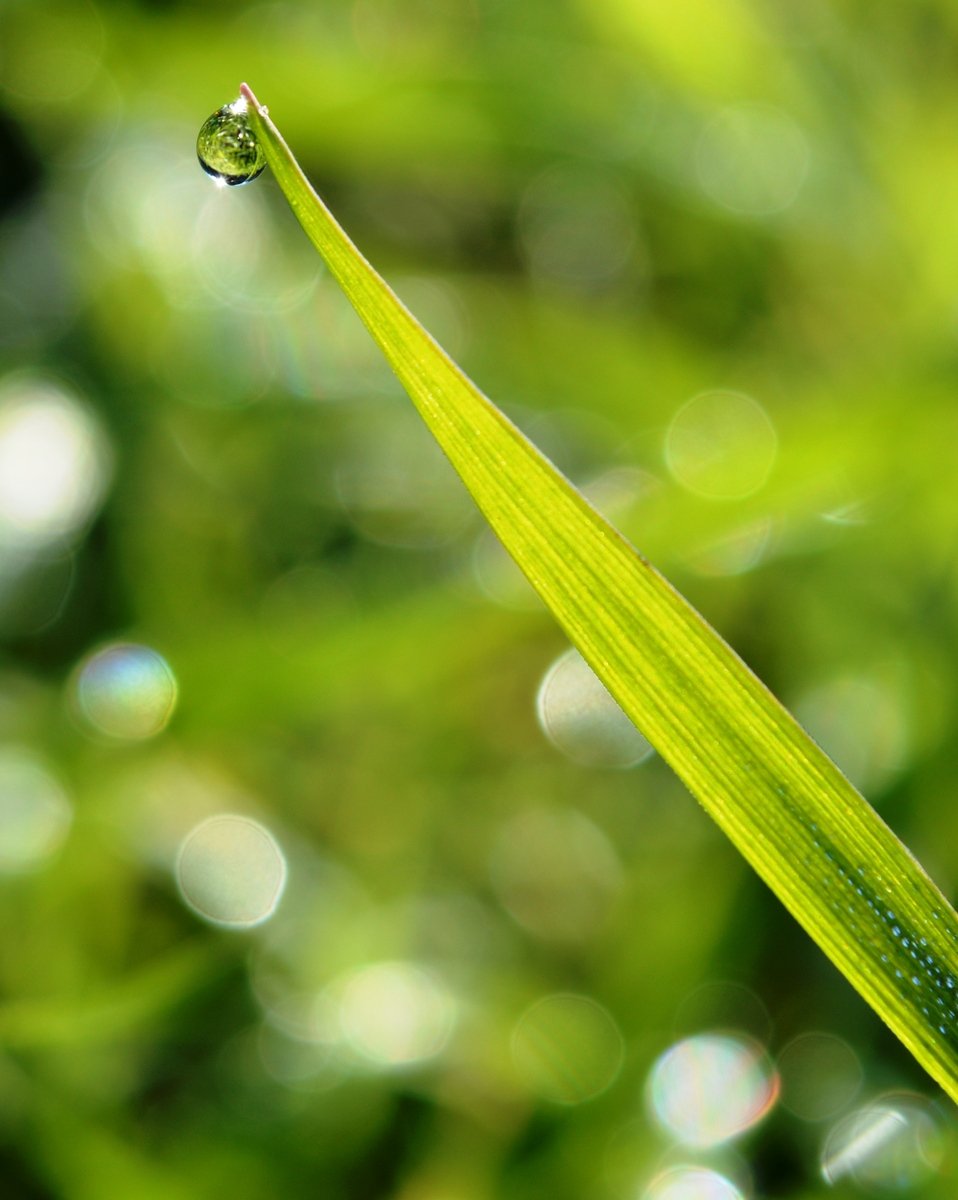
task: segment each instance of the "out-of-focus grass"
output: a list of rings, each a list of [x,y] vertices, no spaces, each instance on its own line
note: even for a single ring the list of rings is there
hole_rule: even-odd
[[[475,575],[478,530],[441,465],[423,465],[425,435],[396,415],[404,403],[326,278],[300,274],[298,235],[264,182],[234,196],[214,192],[191,156],[197,126],[247,72],[276,106],[312,177],[417,313],[578,483],[617,467],[638,470],[642,484],[615,517],[785,700],[865,758],[866,791],[947,889],[953,876],[954,522],[950,492],[955,366],[952,294],[955,82],[947,55],[956,17],[943,2],[881,11],[809,4],[786,14],[745,4],[659,21],[647,6],[335,4],[215,7],[9,3],[1,11],[0,352],[5,404],[16,371],[54,379],[93,414],[113,457],[104,500],[58,537],[26,546],[3,524],[0,740],[37,755],[73,804],[73,824],[56,854],[0,894],[0,984],[11,1005],[62,1006],[46,1044],[8,1046],[0,1073],[6,1178],[55,1195],[115,1195],[122,1146],[158,1194],[270,1196],[282,1188],[421,1198],[643,1193],[667,1147],[642,1095],[654,1059],[683,1033],[743,1024],[777,1055],[796,1033],[819,1028],[849,1041],[866,1071],[854,1108],[885,1090],[926,1086],[850,991],[788,925],[657,762],[623,773],[581,768],[559,756],[535,725],[535,689],[562,644],[498,572]],[[430,968],[456,998],[459,1023],[442,1055],[397,1072],[354,1054],[324,1076],[319,1044],[288,1039],[275,997],[312,997],[367,963],[401,960]],[[272,921],[246,934],[215,931],[183,907],[169,869],[179,838],[208,811],[241,809],[270,828],[290,857],[288,888]],[[681,484],[663,459],[667,429],[691,396],[730,387],[758,400],[778,432],[778,453],[765,487],[741,500],[709,501]],[[539,997],[568,990],[593,997],[623,1032],[623,1071],[598,1099],[557,1107],[516,1067],[509,1045],[519,1018]],[[703,185],[703,147],[725,107],[757,104],[788,115],[806,141],[807,170],[790,205],[765,215],[734,212]],[[178,708],[165,732],[144,743],[105,742],[71,715],[71,672],[98,644],[123,639],[148,643],[168,659],[180,685]],[[90,997],[124,996],[185,939],[216,942],[226,970],[198,973],[142,1026],[82,1047],[54,1044],[53,1032]],[[834,1120],[805,1125],[782,1103],[740,1149],[763,1191],[819,1195],[818,1153]],[[443,526],[397,507],[403,479],[377,488],[387,459],[442,497]],[[698,1004],[697,988],[731,980],[759,996],[771,1020],[761,1029],[740,1005]],[[769,536],[735,559],[720,544],[767,517]],[[953,1195],[948,1171],[914,1184],[921,1196]],[[599,233],[606,273],[582,269]],[[50,490],[40,453],[32,475]]]

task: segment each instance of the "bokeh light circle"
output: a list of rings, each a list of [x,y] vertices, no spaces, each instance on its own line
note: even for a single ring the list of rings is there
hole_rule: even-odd
[[[59,383],[25,374],[16,374],[0,383],[0,540],[21,549],[34,550],[71,535],[94,513],[107,486],[109,470],[107,446],[100,428],[84,405]]]
[[[750,1039],[724,1034],[702,1034],[685,1039],[673,1045],[656,1061],[648,1079],[648,1099],[654,1117],[665,1130],[684,1145],[702,1148],[718,1145],[739,1136],[758,1122],[770,1111],[778,1095],[778,1078],[761,1047]]]
[[[132,643],[115,643],[95,651],[80,664],[74,679],[75,702],[84,719],[98,732],[111,738],[134,741],[152,738],[166,728],[175,708],[178,692],[177,681],[168,663],[158,652],[146,646]]]
[[[777,455],[778,441],[775,429],[765,409],[752,397],[736,391],[714,390],[697,394],[678,410],[669,426],[665,441],[665,460],[675,479],[690,491],[706,499],[725,501],[744,499],[762,488],[770,475]]]
[[[760,1044],[766,1044],[772,1031],[772,1018],[765,1004],[753,990],[741,983],[729,980],[710,980],[697,986],[684,997],[677,1008],[672,1030],[676,1039],[714,1030],[734,1030],[737,1034],[749,1036]]]
[[[382,1067],[403,1067],[433,1058],[443,1049],[451,1033],[454,1017],[454,1006],[449,992],[433,974],[406,961],[372,963],[353,973],[345,982],[339,1000],[340,1023],[347,1041],[361,1056]]]
[[[597,825],[575,809],[536,807],[518,812],[499,829],[490,862],[490,879],[497,897],[516,922],[536,936],[550,942],[567,943],[584,942],[593,937],[605,919],[623,882],[623,870],[611,841]]]
[[[933,1177],[941,1167],[944,1155],[944,1133],[941,1122],[932,1105],[921,1096],[906,1094],[890,1094],[856,1110],[838,1121],[827,1136],[821,1155],[821,1173],[826,1182],[833,1185],[845,1179],[869,1190],[900,1191],[913,1189]]]
[[[746,217],[766,217],[788,208],[796,199],[808,171],[810,153],[807,138],[798,123],[784,110],[765,104],[738,104],[725,107],[705,126],[696,149],[695,164],[699,182],[706,195],[723,208]]]
[[[782,1106],[803,1120],[820,1121],[833,1117],[853,1101],[863,1081],[863,1068],[858,1056],[844,1040],[827,1033],[810,1032],[798,1036],[788,1043],[780,1053],[777,1062],[782,1088],[781,1100]]]
[[[176,863],[176,876],[182,898],[197,915],[213,924],[235,928],[245,928],[259,925],[273,915],[281,899],[287,876],[286,860],[275,838],[264,826],[248,817],[232,814],[220,814],[204,820],[187,835],[180,848]]]
[[[545,675],[538,690],[536,705],[539,724],[552,745],[568,758],[583,766],[626,769],[636,766],[653,753],[651,745],[636,728],[577,650],[571,649],[554,662]]]
[[[805,728],[854,785],[874,799],[893,779],[907,761],[909,752],[908,701],[891,683],[878,675],[845,675],[828,680],[799,696],[792,709]]]
[[[351,444],[342,448],[332,479],[337,498],[351,523],[363,537],[377,544],[412,550],[434,550],[451,544],[468,526],[473,514],[467,495],[444,453],[423,428],[408,416],[377,407],[374,416],[351,434]]]
[[[546,170],[531,183],[522,200],[518,215],[519,248],[533,276],[548,283],[589,289],[600,286],[624,271],[635,251],[637,237],[635,221],[627,189],[613,177],[599,178],[593,166],[590,170],[563,164]]]
[[[775,530],[775,524],[770,517],[764,516],[748,522],[703,544],[689,555],[688,561],[693,570],[706,577],[727,577],[745,574],[757,567],[767,555]]]
[[[516,611],[541,611],[544,604],[528,580],[490,528],[480,532],[474,544],[472,559],[472,571],[475,582],[486,597],[502,607]]]
[[[540,998],[523,1013],[516,1025],[511,1038],[511,1051],[515,1068],[523,1083],[531,1092],[557,1104],[576,1105],[592,1099],[606,1090],[618,1076],[624,1060],[624,1042],[618,1026],[605,1008],[589,997],[568,993],[560,993]]]
[[[0,875],[14,875],[35,870],[51,858],[63,843],[72,822],[72,806],[63,789],[37,757],[25,749],[15,746],[0,747]]]
[[[742,1200],[742,1193],[728,1178],[713,1170],[702,1166],[684,1165],[670,1168],[657,1176],[642,1194],[642,1200]]]

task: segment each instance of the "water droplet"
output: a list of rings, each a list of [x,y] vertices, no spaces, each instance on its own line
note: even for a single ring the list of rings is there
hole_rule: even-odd
[[[265,168],[265,157],[250,127],[246,100],[241,97],[231,104],[224,106],[211,115],[201,128],[197,140],[197,157],[203,169],[219,183],[234,186],[248,182],[257,177]]]

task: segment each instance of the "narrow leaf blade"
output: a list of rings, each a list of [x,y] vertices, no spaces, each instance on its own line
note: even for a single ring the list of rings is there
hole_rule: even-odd
[[[938,1083],[958,1101],[958,916],[904,845],[727,644],[643,557],[624,540],[462,372],[420,325],[358,251],[312,188],[269,116],[244,84],[255,133],[290,205],[497,534],[565,631],[623,708],[783,903]]]

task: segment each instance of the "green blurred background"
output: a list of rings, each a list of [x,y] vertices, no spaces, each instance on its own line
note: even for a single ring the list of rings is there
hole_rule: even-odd
[[[708,1200],[887,1193],[953,1198],[952,1112],[906,1054],[761,886],[661,763],[630,744],[595,688],[538,691],[564,642],[491,538],[266,176],[246,189],[216,189],[192,150],[199,124],[248,80],[351,235],[444,346],[708,617],[846,769],[947,892],[955,876],[956,388],[958,381],[958,9],[942,0],[890,6],[819,0],[328,0],[323,4],[0,0],[0,1191],[11,1198],[259,1198]]]

